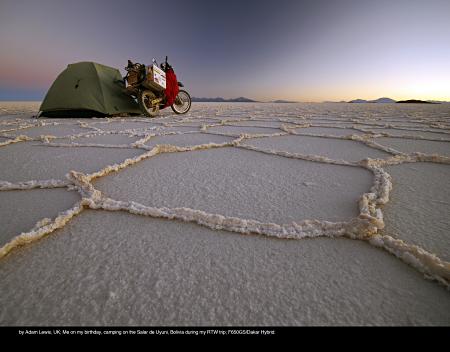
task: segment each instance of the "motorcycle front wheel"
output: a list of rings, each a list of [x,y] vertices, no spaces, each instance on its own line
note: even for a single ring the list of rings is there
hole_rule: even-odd
[[[192,102],[189,93],[184,90],[179,90],[179,92],[175,100],[174,104],[171,105],[172,110],[177,114],[184,114],[188,112],[190,110]]]
[[[148,90],[143,90],[145,91],[141,91],[138,98],[138,102],[141,110],[146,116],[153,117],[157,116],[159,113],[159,103],[153,104],[152,105],[152,100],[156,100],[156,96],[152,91]]]

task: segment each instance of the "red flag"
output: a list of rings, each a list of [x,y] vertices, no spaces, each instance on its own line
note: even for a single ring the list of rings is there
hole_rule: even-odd
[[[178,94],[179,90],[177,78],[173,70],[171,68],[167,70],[166,75],[166,90],[165,88],[166,102],[165,107],[171,106],[175,101],[176,97]]]

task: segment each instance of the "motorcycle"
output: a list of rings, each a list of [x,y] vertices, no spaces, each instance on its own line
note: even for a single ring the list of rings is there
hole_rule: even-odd
[[[167,63],[167,55],[165,61],[158,67],[157,61],[153,58],[151,67],[138,63],[134,63],[129,60],[126,69],[127,73],[123,80],[126,84],[126,93],[133,97],[138,103],[143,113],[147,116],[154,117],[159,114],[159,110],[171,106],[172,110],[177,114],[185,114],[190,110],[192,102],[189,94],[186,90],[178,89],[185,86],[180,82],[178,82],[172,66]]]

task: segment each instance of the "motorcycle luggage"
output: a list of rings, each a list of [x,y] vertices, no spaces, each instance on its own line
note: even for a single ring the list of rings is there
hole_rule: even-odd
[[[135,84],[139,83],[139,79],[140,73],[137,71],[129,71],[127,78],[128,83],[131,85],[135,85]]]
[[[165,72],[155,65],[152,65],[147,67],[147,73],[145,82],[143,84],[146,88],[153,89],[157,91],[162,91],[166,89],[166,76]]]

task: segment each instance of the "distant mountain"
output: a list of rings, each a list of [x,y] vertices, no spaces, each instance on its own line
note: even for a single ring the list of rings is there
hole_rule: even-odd
[[[211,98],[206,98],[192,97],[192,101],[195,102],[258,102],[254,100],[248,98],[242,97],[231,99],[225,99],[221,97]]]
[[[396,101],[392,99],[384,97],[374,100],[368,101],[371,103],[395,103]]]
[[[427,100],[427,102],[441,104],[449,104],[450,102],[450,101],[445,101],[431,100]]]
[[[419,100],[415,99],[411,99],[409,100],[397,101],[397,103],[403,103],[420,104],[441,104],[438,102],[434,102]]]
[[[373,100],[369,100],[357,99],[349,101],[349,103],[395,103],[396,101],[392,99],[384,97]]]
[[[349,101],[349,103],[366,103],[369,101],[360,99],[357,99]]]
[[[276,100],[272,101],[272,103],[299,103],[296,101],[280,100]]]
[[[242,97],[238,97],[240,98],[229,99],[225,101],[232,102],[256,102],[258,101],[254,100],[248,98]]]
[[[193,97],[190,99],[194,102],[225,102],[225,99],[220,97],[214,98],[205,98]]]

